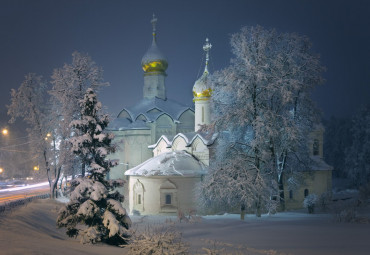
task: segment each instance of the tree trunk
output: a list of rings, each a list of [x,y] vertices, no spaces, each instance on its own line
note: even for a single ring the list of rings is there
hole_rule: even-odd
[[[81,174],[83,178],[85,175],[85,163],[82,163],[81,168]]]
[[[256,215],[257,217],[261,217],[261,199],[259,195],[257,202],[256,203]]]
[[[244,220],[245,216],[245,206],[243,203],[241,206],[241,210],[240,219],[243,220]]]
[[[279,199],[281,211],[285,211],[285,203],[284,188],[283,177],[283,173],[282,173],[278,182],[278,185]]]

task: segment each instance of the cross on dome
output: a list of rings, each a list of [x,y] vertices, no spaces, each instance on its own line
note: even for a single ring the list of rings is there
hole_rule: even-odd
[[[153,12],[153,17],[151,21],[153,29],[152,35],[153,33],[153,38],[155,41],[156,37],[156,24],[158,20]]]
[[[206,58],[205,71],[203,71],[208,73],[208,66],[209,56],[209,52],[212,47],[212,44],[209,43],[209,40],[210,39],[206,38],[206,42],[203,46],[203,49],[206,53]]]

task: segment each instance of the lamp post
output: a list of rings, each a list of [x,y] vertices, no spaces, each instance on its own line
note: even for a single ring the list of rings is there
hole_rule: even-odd
[[[54,160],[54,177],[55,179],[57,174],[56,157],[56,146],[55,135],[54,137],[51,133],[47,133],[45,139],[46,141],[51,138],[53,142],[53,148],[54,158],[53,156]]]
[[[9,133],[9,132],[7,128],[3,128],[1,132],[4,137],[7,137]],[[4,172],[4,170],[1,166],[0,168],[0,174],[1,176]],[[8,139],[5,140],[6,144],[8,143]],[[2,163],[3,165],[3,162]]]

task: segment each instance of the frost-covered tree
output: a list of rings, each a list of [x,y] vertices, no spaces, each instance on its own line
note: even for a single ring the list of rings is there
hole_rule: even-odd
[[[325,161],[334,168],[333,174],[337,177],[345,178],[347,177],[345,161],[346,159],[346,150],[350,147],[352,143],[352,139],[351,130],[352,122],[350,118],[340,118],[332,117],[323,123],[325,127],[324,140],[324,149],[323,149]]]
[[[52,173],[51,166],[52,159],[50,143],[45,140],[45,138],[51,128],[50,123],[50,112],[48,107],[47,84],[42,77],[32,73],[25,75],[25,79],[18,90],[11,89],[11,103],[8,107],[8,115],[11,115],[10,123],[15,122],[17,118],[23,119],[29,126],[28,131],[30,148],[32,149],[33,157],[40,167],[40,171],[46,171],[50,186],[52,198],[54,194],[57,172]]]
[[[294,173],[301,168],[308,169],[309,163],[308,137],[318,119],[317,110],[310,97],[312,90],[323,81],[321,74],[324,69],[320,64],[318,56],[312,53],[308,38],[296,34],[282,33],[256,26],[242,28],[240,32],[232,35],[231,40],[232,51],[235,55],[229,67],[214,74],[212,78],[213,93],[212,98],[214,126],[216,130],[228,133],[228,145],[222,147],[237,149],[238,155],[248,162],[237,169],[233,179],[239,179],[240,192],[244,192],[243,187],[243,179],[240,174],[251,171],[258,173],[251,176],[258,176],[258,181],[251,182],[258,187],[267,187],[264,193],[258,188],[254,189],[258,194],[250,195],[253,199],[247,203],[243,201],[238,202],[242,208],[248,205],[254,205],[258,212],[267,200],[267,196],[281,201],[281,206],[284,206],[283,187],[284,174],[290,177],[289,182],[295,184]],[[236,157],[218,157],[219,153],[224,153],[225,149],[216,151],[216,159],[222,159],[221,164],[213,164],[206,185],[211,185],[214,180],[214,174],[226,164],[232,164],[236,161],[241,161]],[[223,190],[228,191],[229,186],[224,182]],[[240,199],[235,191],[234,198]],[[209,188],[206,193],[213,192]],[[229,170],[224,172],[229,175]]]
[[[112,145],[113,134],[103,132],[109,122],[108,115],[100,114],[101,104],[97,99],[96,95],[92,89],[88,88],[84,97],[80,102],[81,112],[81,119],[72,121],[71,125],[74,135],[70,140],[74,154],[83,159],[87,166],[88,176],[75,179],[72,184],[73,190],[70,195],[70,202],[60,210],[57,221],[58,227],[66,227],[68,236],[80,236],[83,243],[88,243],[105,242],[111,244],[118,245],[125,244],[129,236],[128,230],[131,225],[131,221],[125,210],[122,206],[123,198],[114,188],[123,185],[123,181],[110,181],[106,180],[106,176],[112,166],[114,165],[112,161],[106,159],[107,155],[116,149]]]
[[[230,208],[240,207],[241,211],[241,219],[243,219],[247,208],[255,208],[257,216],[261,214],[262,204],[266,204],[269,197],[268,176],[255,166],[255,159],[250,146],[245,143],[238,141],[230,141],[231,138],[228,133],[223,132],[218,136],[216,152],[217,158],[210,166],[209,173],[202,183],[202,194],[201,201],[204,207],[223,211]]]
[[[352,136],[352,144],[346,151],[345,163],[347,172],[346,170],[347,175],[352,182],[356,187],[360,187],[370,183],[370,105],[367,105],[367,107],[363,107],[357,114],[353,119],[353,122],[351,130]]]
[[[103,71],[91,58],[88,54],[83,54],[75,51],[72,55],[72,63],[66,64],[61,68],[55,69],[53,73],[51,82],[53,86],[49,92],[55,100],[53,100],[53,112],[55,127],[54,133],[60,144],[58,152],[60,155],[58,156],[60,164],[66,166],[71,161],[70,148],[70,144],[66,142],[69,137],[71,132],[69,124],[70,124],[72,120],[81,119],[79,101],[83,99],[83,96],[87,88],[91,88],[97,91],[102,87],[109,85],[103,79]],[[84,175],[86,162],[81,162],[81,174]],[[73,168],[64,167],[64,171],[73,170]],[[76,174],[72,172],[67,174]]]

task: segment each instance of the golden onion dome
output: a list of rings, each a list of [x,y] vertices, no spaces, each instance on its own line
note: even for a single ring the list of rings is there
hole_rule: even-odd
[[[168,67],[168,63],[166,58],[159,49],[156,43],[156,27],[157,19],[153,13],[153,18],[151,21],[153,28],[153,33],[152,31],[153,39],[152,44],[151,46],[145,54],[142,59],[141,64],[144,71],[144,72],[148,73],[159,72],[164,73]]]
[[[145,73],[152,72],[165,72],[168,66],[168,63],[166,58],[159,49],[156,43],[155,37],[154,36],[153,41],[153,42],[151,46],[145,54],[142,59],[141,64],[143,69]]]
[[[210,87],[209,80],[208,76],[209,74],[206,68],[203,74],[195,83],[193,87],[193,91],[194,101],[199,100],[206,100],[211,96],[212,92],[211,85]]]

